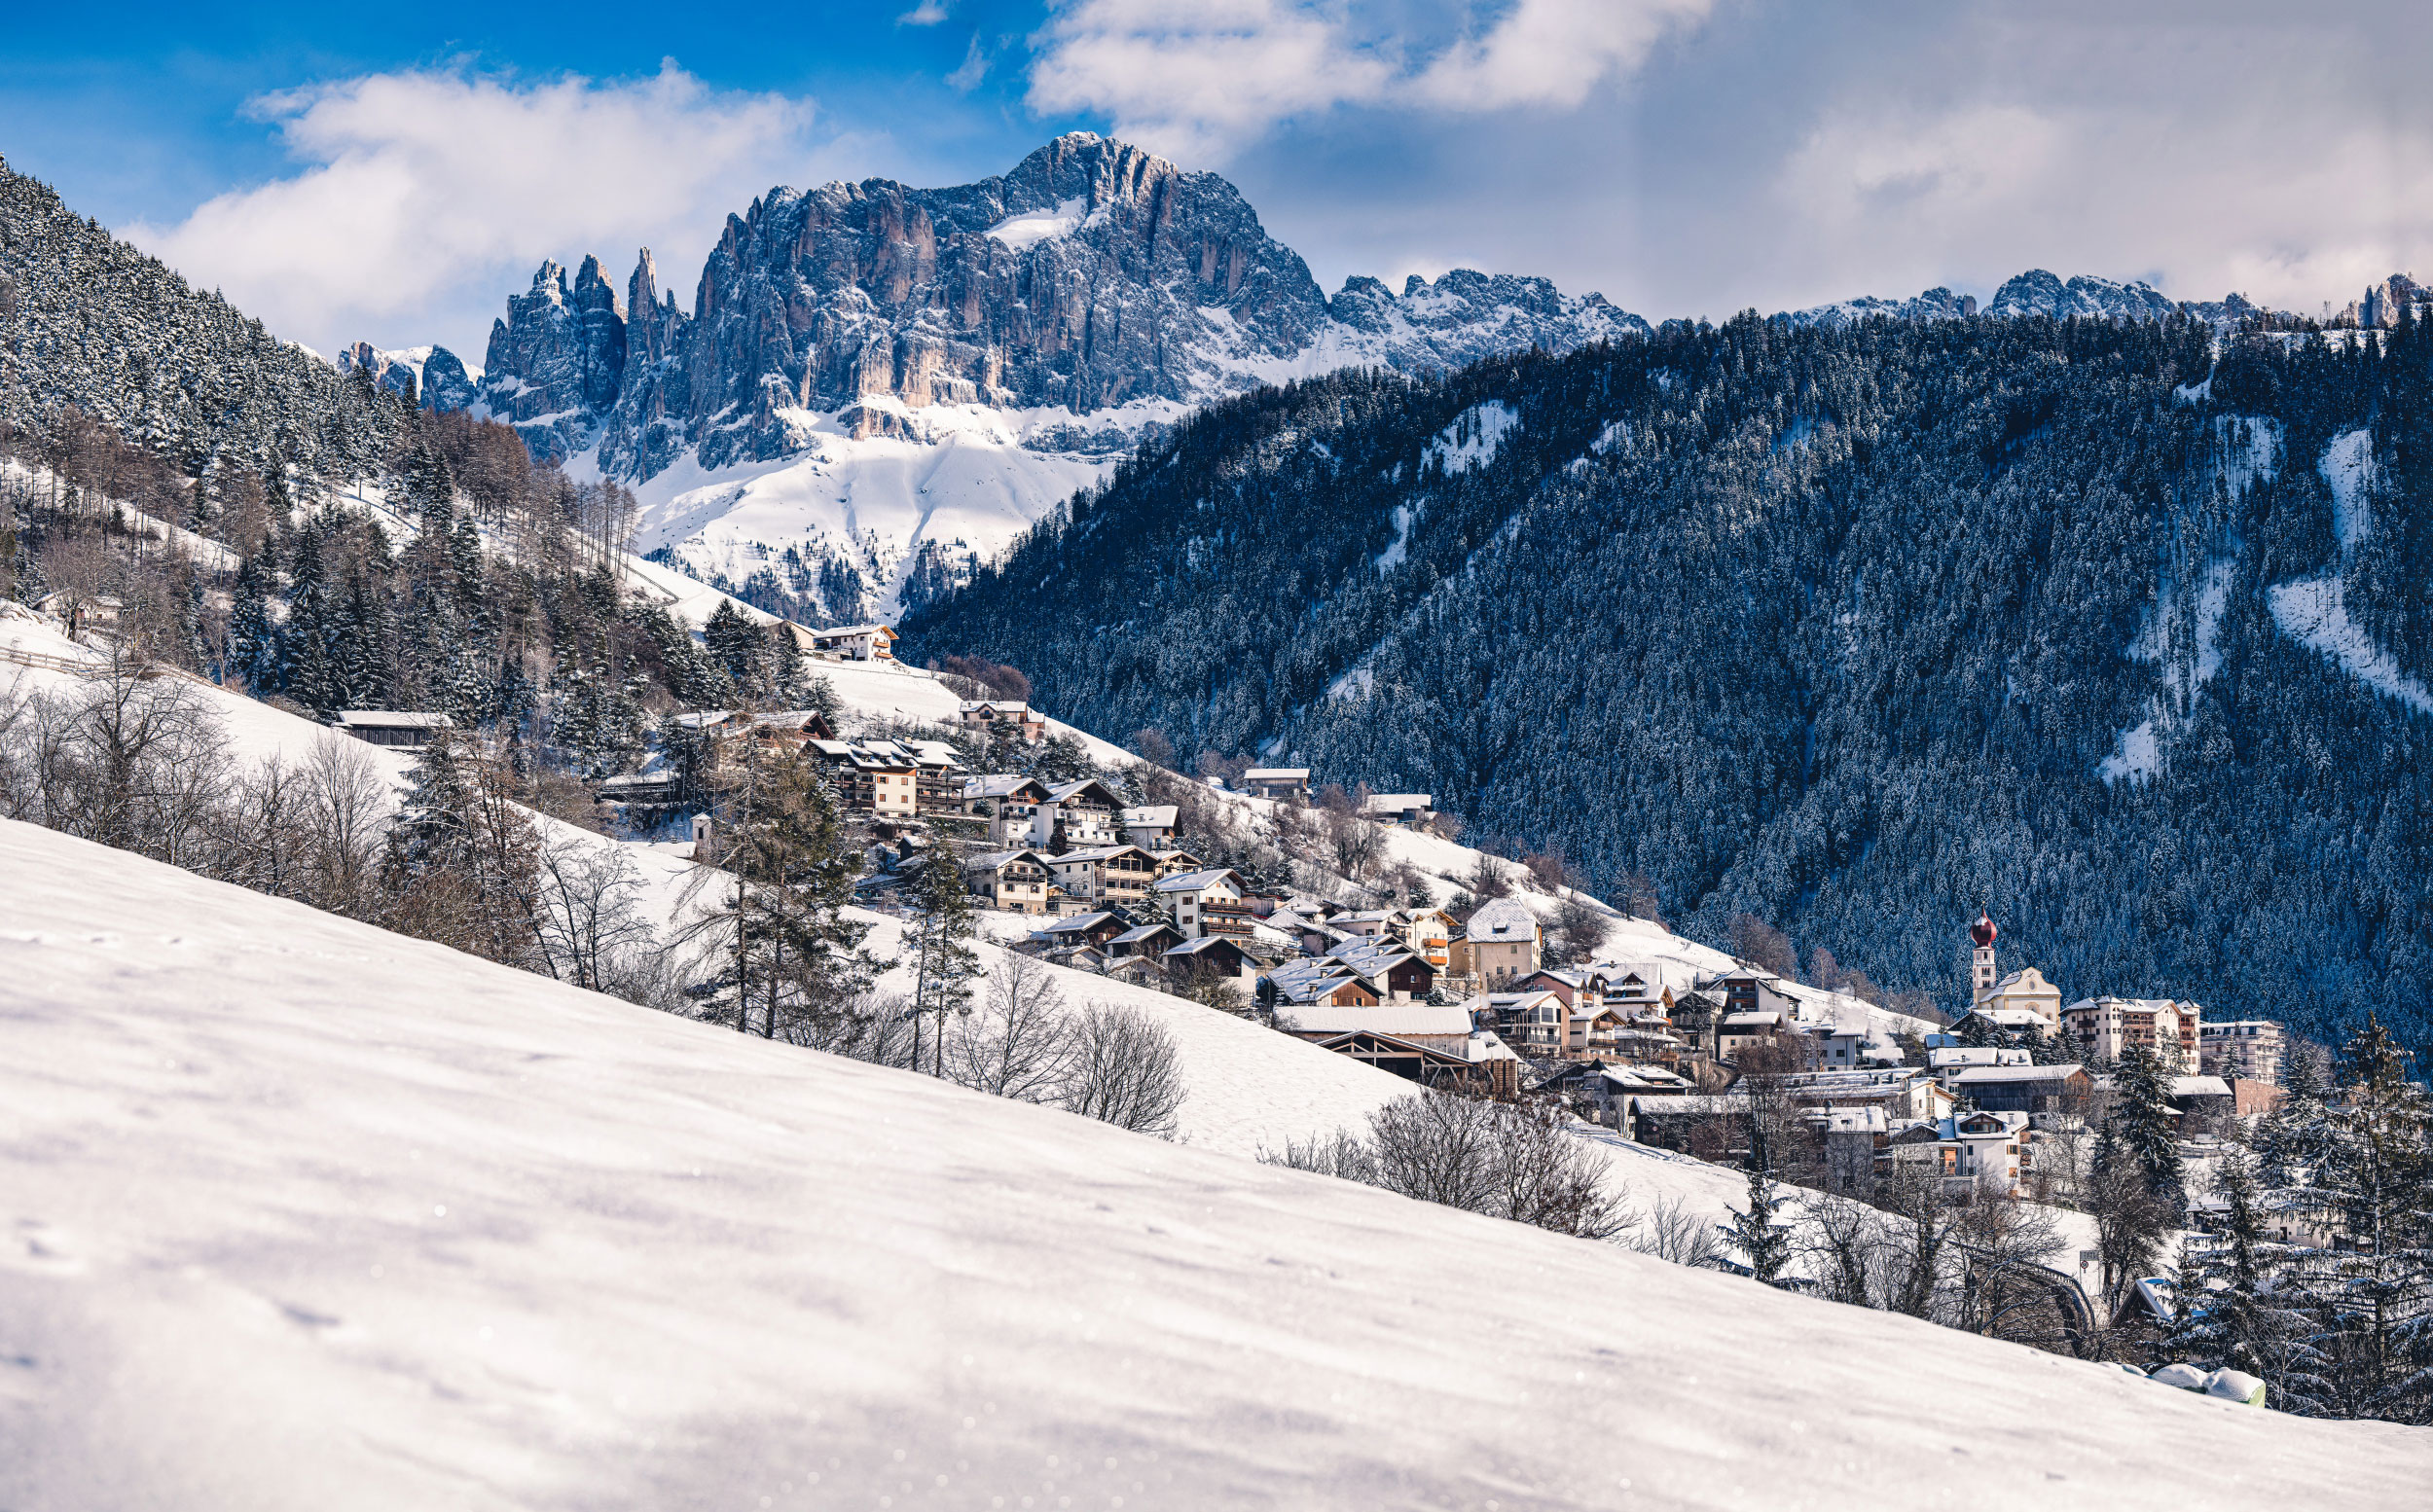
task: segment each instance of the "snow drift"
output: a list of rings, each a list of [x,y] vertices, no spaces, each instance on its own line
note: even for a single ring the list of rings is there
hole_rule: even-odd
[[[24,825],[0,824],[0,1503],[28,1512],[66,1507],[1718,1507],[2412,1504],[2433,1466],[2433,1437],[2385,1425],[2309,1422],[2169,1390],[2119,1373],[1192,1148],[665,1017]]]

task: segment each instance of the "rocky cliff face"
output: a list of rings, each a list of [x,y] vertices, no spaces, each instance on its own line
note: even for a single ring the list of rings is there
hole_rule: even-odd
[[[635,480],[654,476],[689,448],[706,467],[792,455],[806,448],[814,415],[835,415],[853,434],[901,430],[903,412],[946,404],[1094,413],[1144,400],[1190,404],[1270,380],[1361,362],[1430,371],[1534,344],[1562,350],[1648,328],[1596,296],[1565,298],[1544,280],[1454,271],[1431,285],[1414,277],[1398,299],[1374,279],[1354,279],[1330,305],[1298,256],[1273,239],[1232,185],[1118,142],[1077,132],[1042,146],[1008,174],[955,188],[921,191],[884,180],[772,191],[730,221],[701,274],[691,313],[679,310],[645,250],[620,300],[590,258],[572,281],[549,263],[492,330],[481,398],[543,450],[562,454],[598,439],[603,469]]]

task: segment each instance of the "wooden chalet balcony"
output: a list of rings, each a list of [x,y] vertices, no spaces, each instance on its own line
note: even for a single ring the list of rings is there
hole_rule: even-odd
[[[1201,926],[1206,933],[1243,938],[1251,937],[1255,914],[1246,905],[1203,902],[1199,909]]]

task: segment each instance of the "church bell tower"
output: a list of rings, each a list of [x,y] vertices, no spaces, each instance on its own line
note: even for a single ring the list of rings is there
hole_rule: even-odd
[[[1980,910],[1980,918],[1969,928],[1973,944],[1972,972],[1972,1001],[1981,1001],[1997,983],[1995,945],[1998,929],[1987,915]]]

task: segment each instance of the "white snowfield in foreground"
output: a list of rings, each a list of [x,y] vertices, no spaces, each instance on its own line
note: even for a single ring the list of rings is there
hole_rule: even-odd
[[[2114,1372],[1246,1161],[654,1014],[23,825],[0,824],[0,1497],[13,1512],[95,1508],[889,1508],[2398,1507],[2421,1505],[2433,1436],[2381,1425],[2318,1423],[2192,1395]]]

